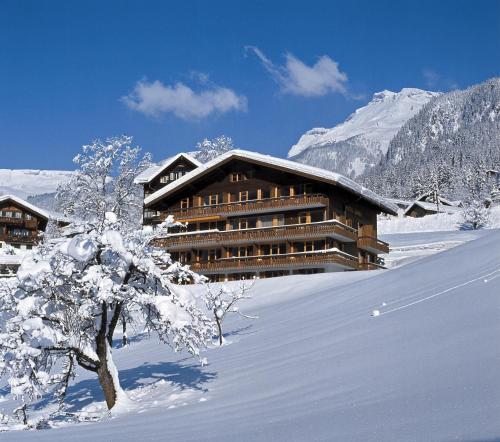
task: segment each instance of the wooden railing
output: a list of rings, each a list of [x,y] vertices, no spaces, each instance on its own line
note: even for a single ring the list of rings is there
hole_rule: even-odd
[[[363,263],[359,263],[358,266],[359,270],[372,270],[385,269],[385,267],[379,264],[373,263],[365,262]]]
[[[357,244],[358,248],[368,250],[373,250],[377,252],[384,253],[389,253],[389,244],[374,237],[366,236],[362,236],[358,238]]]
[[[9,217],[3,216],[0,215],[0,224],[8,224],[12,225],[21,226],[29,229],[33,229],[37,227],[37,220],[33,218],[31,219],[13,217]]]
[[[11,224],[20,225],[24,224],[24,220],[25,221],[23,218],[11,217],[4,216],[0,215],[0,223]]]
[[[175,220],[188,220],[195,217],[219,215],[226,216],[249,212],[250,213],[262,211],[277,210],[298,207],[327,207],[329,200],[324,194],[305,194],[301,195],[283,197],[262,199],[203,206],[182,209],[168,210],[161,214],[160,219],[162,221],[169,215],[173,215]]]
[[[26,235],[28,236],[23,235],[1,234],[0,235],[0,241],[3,241],[7,243],[15,243],[30,244],[34,244],[38,242],[38,236],[36,235]]]
[[[262,269],[285,268],[303,266],[333,264],[338,264],[350,269],[358,269],[358,262],[357,258],[339,251],[326,251],[324,252],[309,252],[281,255],[254,256],[248,257],[219,259],[215,261],[207,261],[190,263],[192,270],[199,272],[212,272],[234,270]]]
[[[177,234],[157,240],[154,244],[160,247],[171,248],[199,246],[203,246],[215,244],[248,243],[293,238],[309,238],[329,236],[340,237],[345,241],[356,241],[357,237],[357,233],[355,229],[335,221],[326,221],[314,223],[295,225],[287,225],[261,228],[215,232],[197,233]]]

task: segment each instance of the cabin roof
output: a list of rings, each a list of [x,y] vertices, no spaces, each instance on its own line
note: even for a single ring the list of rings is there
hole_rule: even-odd
[[[355,194],[390,214],[397,214],[398,207],[381,196],[348,178],[340,174],[300,163],[254,152],[243,150],[233,150],[223,154],[208,162],[200,166],[145,198],[144,202],[147,207],[167,196],[184,185],[190,183],[203,176],[225,163],[233,159],[239,159],[248,161],[257,164],[299,174],[310,178],[337,185]]]
[[[413,207],[417,206],[429,212],[433,212],[437,213],[437,208],[436,203],[416,200],[404,211],[405,216],[409,211],[410,212]],[[441,212],[448,213],[454,213],[460,210],[460,208],[455,206],[451,205],[444,204],[440,201],[439,207]]]
[[[38,215],[48,220],[50,216],[48,212],[22,199],[14,195],[2,195],[0,198],[0,203],[6,201],[12,201]]]
[[[137,184],[145,184],[150,182],[154,179],[159,175],[171,165],[180,158],[183,158],[187,160],[197,167],[198,167],[202,164],[189,154],[185,153],[180,153],[163,161],[159,164],[152,165],[146,169],[137,176],[134,181]]]

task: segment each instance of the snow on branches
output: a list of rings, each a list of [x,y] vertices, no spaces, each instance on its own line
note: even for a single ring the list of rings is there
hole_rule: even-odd
[[[118,376],[112,357],[112,339],[123,310],[133,311],[141,316],[146,330],[157,334],[161,342],[167,343],[176,351],[184,349],[197,357],[213,334],[213,324],[186,294],[178,295],[171,281],[196,280],[201,278],[182,265],[171,261],[169,254],[155,249],[150,245],[157,235],[164,235],[171,222],[171,217],[157,229],[146,228],[125,234],[120,230],[120,223],[115,214],[107,212],[102,225],[87,223],[81,226],[81,232],[65,238],[53,239],[25,258],[15,278],[4,279],[0,286],[0,374],[8,377],[12,394],[26,405],[54,387],[57,396],[63,396],[76,364],[97,374],[109,410],[126,398],[120,387]]]
[[[250,283],[242,283],[236,290],[225,286],[213,286],[209,284],[206,286],[207,290],[205,298],[205,302],[208,310],[212,312],[217,326],[217,329],[219,345],[223,345],[224,340],[222,330],[222,323],[228,313],[237,313],[246,318],[253,319],[257,319],[257,317],[249,316],[242,313],[236,304],[245,299],[250,299],[249,291],[250,291],[254,284],[255,280]]]
[[[201,163],[205,163],[219,156],[228,151],[235,149],[233,144],[233,140],[229,137],[223,135],[211,140],[205,138],[203,141],[197,143],[196,147],[198,151],[196,155],[197,160],[201,162]]]
[[[142,213],[142,190],[140,186],[135,184],[134,180],[137,175],[151,164],[151,156],[147,153],[140,159],[140,148],[132,145],[133,139],[130,135],[106,139],[105,142],[98,140],[89,145],[84,145],[81,153],[76,156],[73,161],[79,167],[70,181],[59,188],[56,196],[57,206],[69,218],[96,223],[103,223],[106,212],[112,212],[116,214],[123,226],[133,229],[139,226]]]

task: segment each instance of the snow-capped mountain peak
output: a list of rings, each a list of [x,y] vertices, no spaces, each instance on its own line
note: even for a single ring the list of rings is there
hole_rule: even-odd
[[[371,101],[365,106],[358,109],[348,117],[346,121],[330,129],[322,128],[315,128],[305,133],[289,151],[288,157],[304,163],[319,165],[314,158],[313,151],[321,157],[322,163],[326,155],[331,160],[334,152],[335,162],[327,164],[332,170],[353,176],[357,176],[364,171],[365,167],[378,159],[386,153],[390,141],[405,122],[419,111],[428,101],[441,94],[414,88],[404,88],[399,92],[394,92],[387,90],[375,93]]]

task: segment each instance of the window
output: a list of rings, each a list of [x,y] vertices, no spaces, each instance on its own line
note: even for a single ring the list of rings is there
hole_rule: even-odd
[[[252,190],[248,191],[248,199],[251,200],[256,200],[257,198],[257,191],[255,190]]]
[[[184,209],[189,208],[189,198],[185,198],[181,200],[181,208]]]
[[[285,196],[290,196],[290,187],[288,186],[282,186],[280,189],[280,196],[287,197]]]
[[[248,246],[244,247],[233,247],[229,249],[229,256],[232,257],[244,257],[253,256],[253,246]]]
[[[217,205],[219,200],[219,195],[217,194],[213,194],[209,195],[206,195],[204,198],[204,205],[206,206],[213,205]]]
[[[271,198],[271,193],[270,189],[261,189],[261,199],[266,199]]]
[[[149,210],[145,210],[144,213],[144,217],[145,219],[149,219],[157,217],[160,215],[159,211]]]
[[[248,201],[249,197],[249,192],[247,191],[242,191],[240,192],[239,193],[239,200],[240,202],[244,202]]]
[[[272,227],[273,223],[273,217],[271,216],[264,216],[260,218],[261,227]]]
[[[298,216],[298,224],[304,224],[308,222],[309,214],[306,212],[300,212]]]
[[[246,177],[244,173],[240,172],[234,172],[230,174],[230,181],[232,182],[236,182],[246,180]]]
[[[285,254],[286,252],[286,244],[284,243],[280,243],[278,244],[272,244],[270,248],[270,254],[272,255]]]
[[[13,211],[13,215],[15,219],[16,218],[18,219],[22,218],[22,212],[15,211],[14,213]]]
[[[32,218],[32,216],[31,215],[26,213],[25,215],[25,219],[27,220],[31,220]]]

